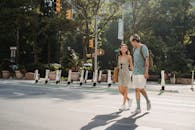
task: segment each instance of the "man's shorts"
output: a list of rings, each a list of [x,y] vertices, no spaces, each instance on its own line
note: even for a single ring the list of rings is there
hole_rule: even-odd
[[[144,75],[133,75],[133,86],[136,88],[141,88],[141,89],[145,87],[146,83],[146,79]]]

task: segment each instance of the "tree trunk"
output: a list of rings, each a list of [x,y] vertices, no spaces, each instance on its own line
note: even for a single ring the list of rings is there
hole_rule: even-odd
[[[61,49],[61,32],[58,32],[57,39],[58,39],[56,45],[57,46],[56,49],[57,50],[56,52],[57,60],[57,61],[60,65],[60,61]]]
[[[38,58],[38,54],[37,41],[37,37],[35,29],[33,32],[33,46],[34,58],[34,62],[36,65],[39,61]]]
[[[16,32],[16,49],[17,47],[16,54],[16,60],[15,58],[16,62],[15,60],[16,64],[18,64],[20,63],[20,54],[19,56],[20,49],[19,36],[19,27],[17,27]]]
[[[57,53],[56,51],[57,55],[56,53],[57,57],[57,61],[60,65],[60,59],[61,49],[61,45],[59,41],[57,44]]]
[[[132,33],[136,33],[136,16],[137,18],[136,13],[136,9],[137,5],[136,1],[133,0],[131,4],[132,4],[132,9],[133,13],[132,11],[133,15],[132,13],[133,17],[133,20],[131,28],[132,32]]]
[[[51,58],[51,46],[49,42],[48,44],[48,52],[47,57],[48,55],[47,59],[49,65]]]
[[[83,57],[85,63],[87,61],[87,57],[86,54],[88,53],[87,49],[89,45],[89,41],[90,37],[89,36],[90,34],[88,21],[86,21],[85,25],[86,23],[85,27],[86,25],[86,34],[87,34],[85,39],[82,41],[84,41],[83,44]]]
[[[87,51],[87,47],[88,43],[86,39],[83,39],[82,45],[83,51],[83,59],[85,63],[87,60],[87,55],[86,57]]]

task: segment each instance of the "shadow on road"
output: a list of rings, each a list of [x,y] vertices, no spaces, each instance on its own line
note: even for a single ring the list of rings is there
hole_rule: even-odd
[[[136,114],[130,116],[126,118],[123,118],[115,122],[114,124],[104,130],[134,130],[139,126],[137,125],[136,124],[136,120],[150,113],[148,112],[145,113],[141,115],[137,116],[136,115]]]
[[[22,99],[39,98],[58,98],[64,100],[79,100],[83,98],[84,98],[84,94],[82,92],[78,92],[71,89],[56,89],[40,87],[21,86],[5,85],[0,85],[0,98],[11,99]]]
[[[120,115],[118,115],[122,112],[116,112],[114,113],[113,113],[105,115],[98,115],[93,118],[91,122],[90,122],[86,125],[81,128],[80,130],[93,130],[91,129],[96,128],[98,127],[107,125],[111,123],[116,122],[109,127],[104,130],[134,130],[139,126],[135,124],[136,120],[150,113],[148,112],[147,112],[141,115],[137,116],[137,114],[132,115],[127,118],[123,118],[118,120],[116,118],[120,117]]]
[[[81,130],[90,130],[97,127],[102,126],[104,126],[112,122],[113,119],[115,119],[121,115],[118,114],[122,113],[120,111],[119,112],[115,112],[110,114],[102,115],[97,115],[93,118],[91,122],[90,122],[85,126],[80,129]]]

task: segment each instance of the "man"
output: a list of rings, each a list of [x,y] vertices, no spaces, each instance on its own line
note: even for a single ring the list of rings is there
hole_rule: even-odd
[[[149,111],[151,108],[151,103],[144,88],[146,84],[146,80],[147,80],[149,76],[148,72],[149,68],[149,52],[147,46],[141,43],[139,35],[135,34],[130,37],[130,41],[134,49],[133,52],[134,65],[133,74],[133,84],[135,88],[136,95],[137,107],[134,113],[135,114],[141,113],[140,98],[140,93],[145,97],[147,105],[147,110]]]

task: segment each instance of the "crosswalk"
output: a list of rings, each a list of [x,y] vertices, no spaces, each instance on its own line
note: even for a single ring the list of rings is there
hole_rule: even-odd
[[[31,109],[29,100],[35,103],[41,105],[40,109],[37,105],[37,111],[43,110],[44,111],[46,110],[51,111],[56,110],[54,115],[48,115],[51,113],[47,113],[48,118],[53,118],[58,119],[60,115],[63,121],[64,120],[70,119],[74,120],[74,124],[73,124],[76,129],[67,128],[68,124],[60,124],[63,128],[71,130],[135,130],[195,130],[195,92],[190,91],[181,93],[174,93],[166,92],[160,95],[157,94],[160,92],[154,91],[148,91],[148,95],[150,99],[152,104],[152,108],[150,112],[146,112],[146,104],[145,99],[141,96],[141,104],[142,112],[136,115],[132,115],[131,112],[135,110],[136,106],[135,93],[133,92],[129,93],[129,95],[133,100],[132,108],[128,111],[118,112],[118,108],[119,108],[122,102],[122,96],[118,92],[117,88],[109,88],[105,87],[99,88],[90,88],[90,89],[82,87],[75,88],[73,87],[62,87],[58,88],[48,87],[49,88],[36,86],[38,87],[31,89],[36,85],[24,84],[19,83],[15,85],[19,87],[5,86],[1,85],[2,89],[0,91],[1,94],[0,99],[4,103],[12,101],[7,106],[13,105],[13,109],[15,104],[20,101],[24,101],[28,102],[28,105],[21,106],[22,110],[26,107],[28,108],[27,110]],[[45,107],[40,100],[44,100],[44,103],[51,107]],[[6,100],[6,96],[11,98],[11,100]],[[36,97],[36,94],[38,98],[33,98],[33,96]],[[36,110],[32,109],[31,111],[33,112]],[[16,101],[15,103],[16,99],[21,99]],[[11,94],[14,96],[9,96]],[[51,123],[46,123],[49,125]],[[56,106],[60,105],[60,107]]]
[[[177,93],[179,94],[173,93],[166,93],[160,96],[153,93],[153,95],[151,95],[149,94],[151,102],[152,102],[152,109],[150,113],[144,120],[143,122],[147,124],[147,123],[152,125],[153,126],[159,126],[164,130],[187,130],[191,130],[195,129],[195,126],[192,124],[195,124],[195,96],[193,92],[188,92],[190,93],[183,93],[185,94]],[[143,109],[146,109],[145,101],[143,99],[142,101],[142,105]],[[158,124],[159,125],[154,125],[154,124]]]
[[[136,103],[135,98],[130,111],[121,112],[119,117],[113,120],[109,121],[111,123],[105,124],[107,125],[97,127],[92,130],[103,130],[101,129],[110,130],[119,130],[117,129],[126,130],[191,130],[195,129],[195,126],[192,124],[195,124],[195,97],[194,93],[182,93],[184,94],[176,93],[163,93],[165,94],[159,96],[157,92],[149,92],[148,94],[152,103],[152,110],[149,112],[146,111],[146,104],[144,99],[143,96],[141,102],[142,112],[136,116],[132,116],[131,113],[136,107]],[[95,107],[96,107],[97,111],[109,111],[109,109],[113,110],[117,110],[120,105],[120,101],[115,97],[107,99],[106,105],[105,103],[96,103]],[[108,105],[108,102],[111,103],[114,101],[117,101],[111,105],[112,106]],[[107,122],[108,121],[100,118],[100,120]],[[89,110],[84,109],[88,112],[91,110]],[[130,96],[133,98],[134,94]],[[120,99],[120,96],[116,97]],[[93,108],[91,112],[92,114],[93,112]]]

